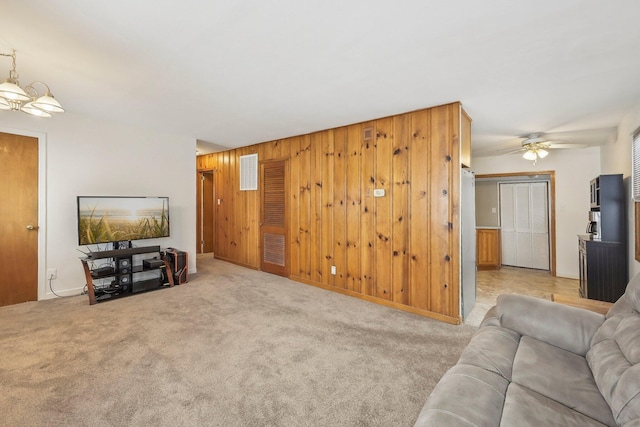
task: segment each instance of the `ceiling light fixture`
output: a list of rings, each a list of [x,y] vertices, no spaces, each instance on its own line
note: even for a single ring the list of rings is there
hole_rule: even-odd
[[[14,49],[11,54],[0,53],[0,56],[12,57],[12,68],[9,73],[9,76],[4,83],[0,84],[0,110],[5,110],[22,111],[29,114],[40,117],[51,117],[53,113],[63,113],[64,110],[58,101],[53,97],[47,84],[40,81],[35,81],[23,88],[20,86],[16,69],[16,53]],[[40,95],[34,86],[35,84],[43,85],[46,89],[45,95]]]
[[[535,146],[529,146],[523,154],[523,158],[527,160],[533,161],[535,166],[538,159],[544,158],[550,153],[546,150]]]

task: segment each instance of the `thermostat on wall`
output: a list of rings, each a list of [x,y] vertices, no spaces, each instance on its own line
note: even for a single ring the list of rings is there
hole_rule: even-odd
[[[385,189],[374,189],[374,197],[384,197],[385,195]]]

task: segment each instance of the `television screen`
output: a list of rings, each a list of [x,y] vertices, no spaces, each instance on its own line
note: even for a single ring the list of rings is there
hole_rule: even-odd
[[[137,240],[154,238],[169,237],[170,233],[169,222],[169,197],[121,197],[99,196],[77,196],[78,224],[78,241],[80,245]]]

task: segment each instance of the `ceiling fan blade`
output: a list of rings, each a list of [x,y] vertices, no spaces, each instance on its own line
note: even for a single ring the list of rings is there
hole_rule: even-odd
[[[563,143],[548,143],[548,148],[557,149],[581,148],[584,148],[588,146],[584,144]]]
[[[520,147],[521,148],[511,149],[501,150],[500,155],[510,155],[525,152],[523,151],[527,151],[524,148]]]

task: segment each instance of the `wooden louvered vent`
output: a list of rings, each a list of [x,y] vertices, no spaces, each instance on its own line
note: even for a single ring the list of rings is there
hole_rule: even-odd
[[[285,239],[283,235],[279,235],[267,233],[264,233],[264,262],[273,264],[281,266],[285,266]]]
[[[263,164],[262,180],[263,184],[262,203],[262,232],[263,254],[263,270],[283,275],[285,271],[286,257],[286,215],[285,204],[286,200],[285,171],[285,162],[272,162]]]

